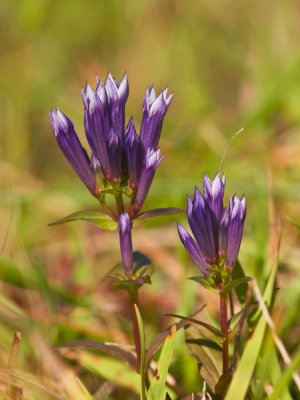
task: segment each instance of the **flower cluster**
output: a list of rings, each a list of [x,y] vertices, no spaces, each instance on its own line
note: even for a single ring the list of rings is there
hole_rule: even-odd
[[[224,207],[223,201],[225,186],[225,176],[221,177],[218,172],[212,181],[205,175],[203,179],[203,192],[202,194],[196,186],[193,198],[187,198],[187,211],[188,221],[195,239],[178,223],[178,230],[180,238],[187,251],[191,257],[205,276],[210,276],[213,271],[225,267],[228,271],[233,268],[237,258],[241,242],[245,217],[246,217],[246,200],[244,196],[240,198],[235,195],[230,197],[228,208]]]
[[[163,90],[157,97],[152,86],[146,92],[143,104],[143,116],[139,135],[137,134],[132,117],[125,127],[125,106],[129,92],[128,80],[126,73],[119,84],[115,80],[109,73],[103,84],[98,78],[95,91],[88,83],[83,90],[82,94],[84,109],[84,124],[86,137],[91,149],[90,157],[82,146],[70,119],[58,109],[51,109],[50,114],[50,121],[53,132],[63,153],[92,195],[102,201],[106,193],[120,193],[131,197],[131,204],[128,210],[131,219],[135,217],[141,208],[150,188],[156,169],[162,160],[158,144],[162,129],[163,119],[173,96],[167,96],[167,89]]]

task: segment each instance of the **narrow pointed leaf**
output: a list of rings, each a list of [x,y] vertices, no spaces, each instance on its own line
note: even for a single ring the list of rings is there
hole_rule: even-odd
[[[232,272],[232,278],[233,280],[237,280],[245,277],[245,274],[239,260],[237,260],[235,264],[235,266]],[[235,292],[239,300],[240,304],[244,304],[245,302],[247,290],[247,286],[245,285],[239,285],[235,288]]]
[[[233,280],[229,282],[222,288],[221,292],[223,295],[227,295],[231,290],[236,288],[238,285],[247,283],[247,282],[252,280],[252,278],[250,277],[244,277],[239,279]]]
[[[92,396],[91,395],[88,391],[86,387],[80,379],[76,377],[75,379],[81,389],[84,396],[85,396],[86,400],[93,400]]]
[[[171,359],[173,354],[175,342],[176,332],[176,325],[173,325],[170,330],[169,334],[165,340],[156,368],[155,375],[152,377],[148,394],[147,400],[165,400],[166,396],[166,380]]]
[[[229,321],[228,322],[228,326],[233,333],[235,330],[242,318],[245,318],[258,307],[258,303],[254,303],[246,310],[243,309],[231,317]]]
[[[146,211],[138,214],[137,217],[137,219],[146,219],[159,216],[173,215],[176,214],[182,213],[186,212],[182,209],[180,208],[171,207],[167,207],[169,208],[159,208],[151,210]]]
[[[56,348],[62,348],[69,347],[67,348],[79,347],[90,348],[99,350],[105,353],[123,360],[128,362],[135,370],[137,366],[136,359],[133,354],[119,347],[119,346],[91,340],[87,339],[79,340],[73,341],[59,346]]]
[[[146,388],[146,382],[145,384],[146,376],[146,356],[145,337],[145,333],[142,318],[138,308],[136,304],[134,304],[134,307],[138,324],[139,331],[140,337],[140,350],[141,354],[140,367],[140,375],[141,389],[140,387],[141,395],[141,400],[145,400],[147,399]]]
[[[269,400],[276,400],[281,398],[282,394],[286,391],[292,377],[293,373],[297,371],[300,367],[300,349],[299,347],[296,353],[289,366],[287,366],[276,386],[274,387],[274,391],[270,397],[269,396]]]
[[[78,352],[76,355],[76,359],[78,363],[92,373],[102,377],[106,380],[114,384],[128,389],[132,392],[139,394],[140,378],[138,373],[130,369],[127,364],[122,361],[110,357],[97,354],[92,354],[88,352]]]
[[[209,290],[214,290],[216,289],[212,286],[210,284],[204,276],[197,276],[193,277],[189,277],[188,279],[198,282],[200,284],[205,288]]]
[[[96,225],[105,230],[111,231],[115,231],[118,227],[118,223],[110,218],[111,217],[106,214],[100,212],[92,211],[78,211],[58,220],[54,221],[48,225],[51,226],[80,220],[83,221],[89,222]]]
[[[195,324],[203,326],[205,328],[215,335],[215,336],[219,338],[224,339],[226,338],[226,335],[218,329],[211,325],[207,323],[197,320],[193,318],[186,317],[175,314],[166,314],[167,316],[171,316],[185,320]]]

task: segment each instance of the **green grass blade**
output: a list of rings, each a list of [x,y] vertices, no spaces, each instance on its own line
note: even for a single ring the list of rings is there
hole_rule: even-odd
[[[226,395],[225,400],[244,400],[260,351],[265,333],[267,323],[262,314],[256,328],[252,336],[248,342],[242,355],[241,359],[235,372],[233,378]],[[271,300],[277,267],[277,263],[275,263],[271,272],[264,294],[264,299],[267,304],[270,304]]]
[[[145,333],[142,319],[138,308],[136,304],[134,304],[135,311],[138,323],[139,331],[140,335],[141,351],[141,357],[140,374],[141,384],[140,399],[142,400],[146,400],[147,396],[146,395],[146,386],[145,382],[146,374],[146,356],[145,337]]]
[[[290,365],[286,368],[279,381],[278,385],[274,388],[274,392],[272,394],[269,398],[269,400],[275,400],[280,399],[282,394],[286,389],[288,386],[293,374],[300,366],[300,347],[299,347]]]
[[[157,368],[155,374],[152,378],[148,394],[147,400],[165,400],[166,396],[166,391],[165,387],[167,375],[174,349],[176,333],[176,325],[172,325],[170,332],[165,341],[157,364]]]

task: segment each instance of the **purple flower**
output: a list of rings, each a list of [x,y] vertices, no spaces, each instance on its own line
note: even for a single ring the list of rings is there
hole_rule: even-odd
[[[244,222],[246,215],[246,199],[244,196],[240,199],[235,195],[230,197],[229,204],[229,219],[227,227],[227,240],[226,263],[228,267],[233,267],[237,258],[242,238]]]
[[[244,196],[241,199],[235,195],[230,197],[228,209],[224,208],[223,201],[225,186],[225,176],[221,177],[218,172],[212,181],[205,175],[203,179],[203,194],[196,188],[192,199],[188,197],[187,204],[187,211],[188,221],[195,240],[194,240],[182,226],[178,224],[178,232],[181,240],[187,251],[198,266],[204,275],[208,275],[209,267],[214,265],[221,266],[224,264],[229,268],[233,268],[237,258],[241,242],[246,212],[246,200]]]
[[[96,182],[93,164],[90,160],[85,150],[81,145],[72,123],[60,110],[51,109],[49,115],[52,128],[57,141],[62,151],[80,178],[94,196],[97,196]]]
[[[167,111],[173,96],[171,95],[167,98],[167,89],[164,90],[156,97],[155,91],[152,85],[146,92],[143,105],[143,117],[140,134],[141,140],[145,149],[152,148],[156,149],[160,138],[162,127],[163,120],[164,116]]]
[[[158,143],[161,133],[164,116],[170,104],[173,95],[167,97],[167,89],[163,90],[157,97],[152,86],[146,92],[143,104],[143,117],[139,136],[137,133],[132,118],[125,128],[125,106],[129,92],[127,74],[125,74],[119,84],[115,80],[109,73],[104,83],[97,78],[97,83],[95,91],[88,83],[82,91],[82,96],[84,107],[84,124],[86,136],[91,149],[91,161],[82,146],[75,132],[72,122],[59,110],[50,110],[50,122],[58,143],[67,159],[94,196],[99,197],[104,190],[104,196],[107,190],[118,191],[132,198],[131,205],[128,209],[131,218],[134,218],[141,208],[150,188],[156,169],[162,160],[159,156]]]
[[[150,188],[151,184],[153,180],[156,169],[163,159],[165,155],[160,156],[160,149],[155,150],[151,149],[148,149],[146,155],[140,177],[134,203],[133,204],[133,211],[135,216],[139,212],[145,200]]]
[[[125,272],[127,276],[132,276],[132,267],[133,255],[132,246],[131,227],[131,223],[129,215],[125,212],[120,215],[118,223],[119,236],[120,240],[120,246],[123,264]]]

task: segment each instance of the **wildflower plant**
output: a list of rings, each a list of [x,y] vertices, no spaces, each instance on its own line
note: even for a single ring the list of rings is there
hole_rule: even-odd
[[[132,307],[132,315],[133,331],[136,353],[136,359],[133,366],[141,372],[141,387],[145,388],[145,359],[142,355],[142,343],[140,317],[138,307],[138,289],[146,283],[150,283],[151,270],[148,264],[135,263],[132,245],[132,228],[135,220],[149,218],[160,215],[174,214],[183,210],[172,208],[150,210],[142,213],[141,210],[150,189],[157,168],[164,158],[158,146],[163,124],[163,120],[171,102],[172,95],[168,96],[166,88],[157,96],[153,86],[147,89],[143,104],[143,116],[139,135],[132,118],[125,124],[125,107],[129,92],[127,73],[118,84],[112,75],[108,74],[104,83],[97,78],[95,91],[88,83],[83,90],[82,96],[84,107],[84,125],[86,137],[91,151],[89,156],[81,144],[71,120],[58,109],[51,109],[49,114],[51,127],[60,148],[68,161],[92,195],[99,201],[104,212],[92,211],[79,211],[52,223],[52,225],[78,220],[84,220],[95,224],[106,230],[118,230],[123,267],[124,273],[118,273],[114,275],[114,287],[128,292]],[[115,200],[115,208],[107,203],[107,196],[113,196]],[[122,352],[123,356],[127,361],[132,360],[129,354]],[[107,352],[111,351],[110,347],[104,346]]]
[[[138,289],[146,283],[150,283],[151,272],[147,261],[137,262],[132,243],[132,229],[136,221],[157,216],[183,212],[177,208],[154,209],[142,212],[142,208],[151,186],[156,170],[164,158],[160,153],[159,143],[164,117],[171,103],[172,95],[168,96],[166,88],[157,96],[153,87],[147,89],[143,104],[143,115],[139,135],[132,118],[126,123],[125,108],[129,93],[128,79],[126,73],[118,84],[109,73],[104,83],[97,78],[95,90],[87,83],[82,92],[84,108],[84,125],[86,137],[90,148],[89,154],[82,146],[71,120],[58,109],[51,109],[50,114],[50,123],[57,142],[66,158],[89,191],[100,203],[101,211],[78,211],[51,224],[56,224],[79,220],[91,222],[106,230],[118,230],[123,272],[114,274],[114,287],[128,291],[132,312],[133,335],[135,346],[135,357],[129,352],[105,343],[88,341],[89,346],[119,357],[126,361],[141,374],[141,400],[163,398],[168,368],[174,346],[175,335],[177,327],[185,327],[191,322],[200,324],[216,335],[222,346],[222,366],[223,374],[220,378],[220,382],[233,371],[229,355],[229,344],[234,336],[230,329],[228,314],[228,301],[233,288],[251,279],[245,276],[236,280],[233,275],[241,243],[246,215],[246,197],[230,196],[227,208],[224,204],[225,176],[219,173],[211,180],[204,174],[202,192],[196,187],[192,198],[187,197],[187,217],[192,235],[182,225],[178,224],[178,232],[180,240],[202,274],[192,278],[203,285],[216,291],[220,299],[220,329],[193,318],[169,314],[181,318],[180,325],[175,325],[169,330],[160,334],[154,341],[152,346],[146,351],[143,325],[138,306]],[[164,344],[158,366],[165,366],[158,373],[159,379],[153,378],[149,385],[147,371],[153,354]],[[70,345],[85,345],[88,342],[78,340]],[[107,201],[108,195],[115,199],[115,206]],[[217,384],[223,388],[224,384]]]
[[[132,117],[126,125],[125,106],[130,92],[126,73],[118,85],[115,79],[109,73],[104,83],[97,78],[95,90],[87,83],[82,92],[82,96],[84,107],[84,125],[86,137],[91,151],[89,156],[81,144],[71,120],[58,109],[51,109],[49,116],[52,129],[59,146],[66,158],[89,191],[100,203],[104,212],[91,212],[79,211],[52,224],[63,223],[78,220],[88,221],[108,230],[115,230],[119,227],[122,258],[126,278],[134,278],[134,273],[132,257],[124,243],[131,243],[131,235],[132,221],[136,219],[175,213],[181,210],[172,208],[153,210],[144,213],[140,212],[147,196],[157,168],[164,158],[158,146],[164,118],[172,99],[172,95],[168,96],[166,88],[157,96],[153,86],[147,89],[143,104],[143,116],[139,135]],[[113,207],[107,203],[107,195],[115,198],[116,206]],[[142,283],[140,275],[138,282]],[[146,276],[145,282],[149,280]]]
[[[195,186],[193,198],[187,197],[187,216],[190,228],[194,238],[178,223],[178,232],[180,239],[186,250],[201,272],[201,276],[192,278],[205,286],[212,288],[218,292],[220,300],[220,332],[222,346],[223,360],[223,375],[229,374],[229,363],[228,346],[230,338],[230,333],[228,329],[228,295],[234,287],[250,279],[246,277],[236,280],[232,280],[232,274],[237,258],[241,243],[246,215],[246,198],[234,195],[229,198],[229,203],[226,208],[223,203],[225,188],[226,178],[219,173],[211,180],[204,174],[202,192]],[[206,327],[217,333],[212,327],[206,325]]]

